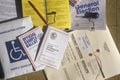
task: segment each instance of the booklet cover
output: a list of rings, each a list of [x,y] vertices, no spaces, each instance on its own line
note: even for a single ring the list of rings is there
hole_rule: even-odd
[[[58,69],[59,67],[64,54],[65,49],[66,49],[69,37],[69,34],[61,30],[54,28],[50,26],[48,26],[47,30],[43,39],[43,41],[38,52],[37,59],[36,57],[36,62],[43,64],[50,67]]]
[[[98,29],[102,30],[106,29],[106,0],[69,0],[70,5],[71,21],[71,29],[75,30],[76,29],[87,29],[89,30],[94,29]]]
[[[27,54],[27,55],[33,66],[35,70],[40,70],[44,68],[45,67],[41,64],[36,63],[35,61],[38,49],[38,47],[43,35],[43,32],[41,28],[39,27],[37,27],[33,29],[18,37],[18,38],[20,42],[23,47],[23,48]]]
[[[30,17],[25,17],[27,18],[23,18],[14,20],[0,24],[0,39],[1,37],[0,42],[0,58],[4,74],[5,79],[10,78],[21,75],[32,72],[33,70],[32,66],[26,54],[21,45],[16,37],[24,33],[29,30],[33,27],[32,22]]]

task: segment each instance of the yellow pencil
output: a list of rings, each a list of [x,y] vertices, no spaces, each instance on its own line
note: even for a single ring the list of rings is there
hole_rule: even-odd
[[[42,15],[33,4],[31,1],[28,1],[28,2],[38,15],[43,21],[47,26],[48,23],[47,22]]]

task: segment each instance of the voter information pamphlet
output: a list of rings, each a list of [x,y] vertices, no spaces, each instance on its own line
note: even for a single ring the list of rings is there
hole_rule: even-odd
[[[37,59],[36,57],[36,62],[43,64],[50,67],[58,69],[59,67],[64,54],[64,52],[67,46],[69,37],[69,34],[61,30],[48,26],[47,30],[43,39],[43,41],[38,52]]]
[[[71,21],[71,28],[72,30],[85,29],[89,30],[93,29],[97,29],[102,30],[106,29],[106,0],[69,0],[70,5]]]
[[[0,58],[4,74],[4,78],[6,79],[14,77],[28,73],[33,72],[33,69],[31,64],[26,54],[18,40],[17,37],[18,36],[24,33],[29,30],[33,27],[32,22],[30,17],[26,17],[24,18],[12,20],[8,22],[2,23],[0,25]]]
[[[44,68],[42,64],[39,64],[35,62],[35,59],[36,57],[39,44],[43,35],[43,32],[41,28],[39,27],[37,27],[24,34],[18,37],[19,40],[24,49],[27,54],[27,55],[31,62],[35,70],[40,70]]]

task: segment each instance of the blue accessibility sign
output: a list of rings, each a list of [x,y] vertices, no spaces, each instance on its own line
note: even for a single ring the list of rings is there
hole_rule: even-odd
[[[8,41],[5,43],[6,45],[7,50],[10,62],[11,63],[19,61],[26,59],[27,59],[27,56],[19,41],[17,40],[19,39],[15,39],[15,40]]]

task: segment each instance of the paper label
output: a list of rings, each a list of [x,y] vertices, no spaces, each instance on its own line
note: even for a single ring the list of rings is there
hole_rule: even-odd
[[[84,51],[81,53],[87,53],[92,51],[92,50],[89,39],[88,38],[86,34],[87,33],[83,33],[75,35],[76,39],[76,43],[77,42],[79,47],[81,51]]]

